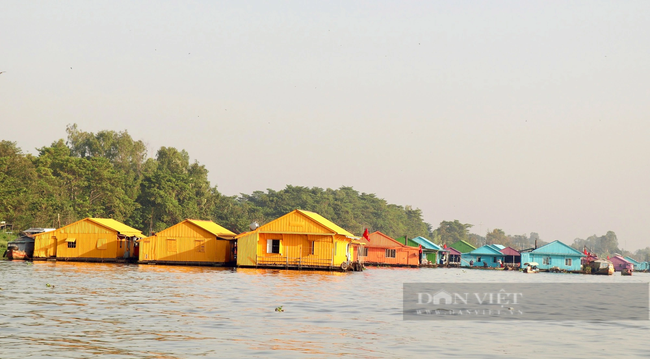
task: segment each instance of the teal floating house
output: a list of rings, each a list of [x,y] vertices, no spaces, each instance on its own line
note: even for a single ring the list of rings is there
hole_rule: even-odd
[[[467,253],[463,253],[461,256],[461,267],[481,267],[500,268],[506,256],[500,250],[506,247],[499,245],[485,245]]]
[[[634,271],[648,271],[648,262],[641,262],[634,259],[628,256],[625,256],[624,259],[632,263],[634,267]]]
[[[553,267],[557,267],[560,269],[570,271],[581,271],[581,258],[586,256],[583,253],[557,240],[533,250],[521,253],[521,258],[522,268],[526,263],[533,262],[538,263],[538,268],[542,270],[547,270]]]

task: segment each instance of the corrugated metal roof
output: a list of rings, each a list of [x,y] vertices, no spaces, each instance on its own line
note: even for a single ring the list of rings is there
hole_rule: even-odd
[[[123,235],[130,236],[145,237],[140,231],[136,229],[126,225],[113,219],[101,218],[87,218],[91,221],[116,231]]]
[[[442,248],[434,243],[423,237],[419,236],[417,237],[411,239],[411,240],[421,245],[422,245],[423,248],[436,250],[439,251],[443,250]]]
[[[215,223],[211,221],[187,219],[187,221],[219,237],[230,237],[235,238],[236,234]]]
[[[473,255],[477,254],[486,255],[504,255],[501,252],[490,245],[485,245],[483,246],[478,248],[468,253]]]
[[[538,254],[561,255],[567,255],[585,257],[585,255],[581,252],[557,240],[531,251],[531,253]]]
[[[316,213],[302,210],[295,210],[317,222],[321,225],[338,234],[343,235],[350,237],[357,237],[330,221],[320,215]]]
[[[450,245],[450,247],[454,248],[461,252],[461,253],[465,253],[470,252],[476,249],[476,247],[469,243],[463,240],[460,240]]]
[[[516,250],[510,247],[507,247],[501,250],[501,251],[504,255],[513,256],[520,256],[520,253]]]
[[[406,247],[404,244],[378,231],[369,234],[369,241],[362,237],[358,240],[370,248],[387,248]]]
[[[640,263],[640,262],[628,256],[625,256],[624,259],[625,259],[629,262],[634,263],[632,264],[639,265]]]

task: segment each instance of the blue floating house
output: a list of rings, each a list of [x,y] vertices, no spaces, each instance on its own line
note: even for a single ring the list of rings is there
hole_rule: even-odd
[[[501,267],[501,263],[503,263],[505,255],[500,250],[506,247],[499,245],[485,245],[467,253],[463,253],[461,256],[461,267],[469,267],[470,265],[474,267],[485,267],[496,268]]]
[[[528,252],[521,252],[521,262],[523,267],[526,263],[533,262],[538,263],[538,268],[544,270],[554,267],[569,271],[581,271],[581,258],[586,256],[583,253],[557,240],[543,246]]]

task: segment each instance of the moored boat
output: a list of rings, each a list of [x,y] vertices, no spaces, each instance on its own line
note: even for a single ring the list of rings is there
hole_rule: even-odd
[[[33,235],[39,233],[54,230],[53,228],[30,228],[30,229],[23,231],[21,237],[7,243],[7,250],[5,254],[9,260],[31,260],[33,257],[35,239],[34,241]]]
[[[626,269],[628,268],[621,270],[621,275],[624,276],[632,276],[633,270],[631,269]]]
[[[536,262],[527,262],[529,263],[524,263],[524,266],[526,266],[523,270],[524,273],[538,273],[539,271],[538,265],[540,265]]]
[[[589,265],[591,268],[591,274],[608,275],[613,275],[614,271],[614,266],[612,262],[608,260],[602,259],[597,259],[590,262]]]

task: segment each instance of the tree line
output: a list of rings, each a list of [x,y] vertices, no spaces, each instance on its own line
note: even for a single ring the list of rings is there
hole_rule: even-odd
[[[196,161],[192,162],[188,152],[171,147],[162,147],[151,158],[143,141],[133,139],[126,131],[119,132],[106,130],[95,133],[82,131],[74,124],[66,127],[67,139],[60,139],[47,146],[38,148],[36,155],[24,154],[14,141],[0,141],[0,220],[10,223],[18,230],[33,227],[59,227],[86,217],[99,217],[112,218],[148,233],[162,230],[187,218],[211,220],[237,233],[248,230],[249,224],[254,221],[264,224],[295,209],[317,212],[353,233],[360,234],[367,227],[371,232],[378,230],[394,238],[422,236],[440,244],[451,244],[459,240],[464,240],[478,247],[485,244],[500,244],[518,249],[534,248],[536,242],[540,246],[546,243],[534,231],[528,235],[509,235],[500,229],[494,229],[483,236],[470,232],[472,225],[455,220],[441,222],[437,228],[425,222],[420,209],[388,203],[374,194],[360,192],[351,187],[343,187],[336,189],[287,185],[284,189],[277,191],[270,189],[232,196],[223,195],[208,181],[208,170]],[[580,250],[585,243],[596,252],[605,254],[622,253],[613,231],[602,237],[576,240],[573,246]]]
[[[148,156],[146,145],[142,141],[134,140],[127,131],[119,132],[105,130],[95,133],[81,131],[76,124],[67,126],[67,139],[60,139],[48,146],[37,148],[37,154],[24,154],[14,141],[0,141],[0,219],[12,224],[14,228],[23,229],[30,227],[58,227],[86,217],[99,217],[112,218],[148,233],[166,228],[187,218],[209,219],[237,233],[248,230],[250,223],[254,221],[263,224],[297,208],[317,212],[353,233],[359,234],[366,228],[381,231],[389,235],[429,236],[432,227],[423,220],[421,210],[389,203],[373,194],[361,193],[350,187],[335,189],[312,188],[288,185],[279,191],[269,189],[235,196],[222,195],[208,180],[208,170],[196,161],[192,162],[188,152],[171,147],[161,147],[152,158]]]

